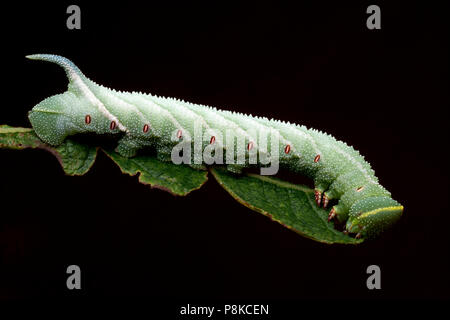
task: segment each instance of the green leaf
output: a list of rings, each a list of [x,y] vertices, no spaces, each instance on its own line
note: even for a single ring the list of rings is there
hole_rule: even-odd
[[[361,243],[364,240],[353,238],[335,229],[333,223],[327,221],[328,213],[327,211],[317,206],[314,199],[314,191],[308,187],[292,184],[272,177],[249,174],[238,176],[229,172],[222,168],[216,168],[211,170],[211,172],[221,186],[225,188],[237,201],[253,210],[263,214],[275,221],[305,237],[321,242],[330,244],[334,243],[353,244]]]
[[[176,195],[185,195],[192,191],[201,187],[207,180],[207,171],[199,171],[186,166],[179,166],[169,162],[162,162],[151,156],[139,156],[132,158],[125,158],[113,151],[103,150],[120,168],[122,172],[131,175],[139,174],[139,182],[168,191]],[[48,151],[55,155],[67,175],[82,175],[89,171],[95,161],[97,153],[97,148],[76,142],[70,139],[66,139],[64,143],[57,147],[50,146],[42,142],[34,132],[33,129],[12,127],[5,125],[0,125],[0,148],[14,149],[37,148],[43,149]]]
[[[131,158],[126,158],[113,151],[103,150],[120,168],[122,172],[133,176],[139,173],[139,183],[148,184],[154,187],[168,191],[175,195],[183,196],[194,190],[199,189],[207,180],[207,171],[196,170],[184,165],[176,165],[171,162],[164,162],[159,160],[155,157],[149,156],[138,156]]]
[[[327,221],[328,212],[315,205],[313,190],[307,187],[296,185],[271,177],[249,174],[238,176],[229,172],[222,168],[211,169],[211,172],[216,179],[237,201],[254,210],[270,217],[274,220],[304,236],[320,242],[354,244],[364,241],[350,237],[335,229],[332,223]],[[119,166],[122,172],[131,175],[139,175],[139,182],[168,191],[176,195],[184,195],[201,187],[207,180],[207,171],[199,171],[183,165],[176,165],[170,162],[163,162],[152,156],[139,156],[131,158],[125,158],[110,150],[103,151]],[[52,147],[42,142],[31,128],[16,128],[0,124],[0,148],[14,149],[37,148],[46,150],[55,155],[68,175],[82,175],[89,171],[95,160],[97,153],[97,148],[66,139],[64,143],[57,147]]]
[[[4,125],[0,125],[0,148],[17,149],[34,148],[38,148],[46,150],[52,153],[57,158],[66,174],[71,175],[82,175],[89,171],[95,160],[97,152],[97,148],[75,142],[70,139],[66,139],[64,143],[57,147],[52,147],[42,142],[37,136],[32,129],[26,128],[17,128]]]

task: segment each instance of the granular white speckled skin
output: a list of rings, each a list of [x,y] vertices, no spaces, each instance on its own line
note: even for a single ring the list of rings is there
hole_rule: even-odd
[[[83,132],[91,132],[117,135],[119,139],[117,150],[122,156],[131,157],[142,148],[151,147],[155,148],[160,159],[170,159],[171,150],[182,139],[198,145],[202,150],[210,145],[211,137],[224,153],[230,145],[235,149],[235,140],[227,142],[227,131],[231,129],[238,141],[244,141],[248,147],[236,155],[246,158],[245,164],[227,166],[230,171],[239,172],[243,168],[249,166],[248,159],[250,151],[269,155],[277,150],[259,148],[257,143],[260,134],[278,133],[278,151],[280,167],[308,176],[314,180],[316,192],[328,200],[337,199],[339,203],[333,207],[339,221],[347,221],[347,231],[366,236],[374,235],[400,217],[403,207],[390,198],[390,193],[380,185],[371,167],[358,152],[351,147],[322,132],[294,124],[222,110],[179,100],[135,92],[131,93],[117,91],[103,87],[90,80],[69,60],[60,56],[44,54],[26,56],[31,59],[53,62],[64,68],[69,80],[68,90],[64,93],[47,98],[35,106],[29,113],[29,119],[37,135],[45,142],[51,145],[60,145],[67,136]],[[382,221],[374,216],[369,218],[370,214],[363,219],[349,213],[355,204],[362,213],[372,211],[387,206],[396,208],[378,215]],[[200,138],[195,137],[195,126],[199,126],[207,135]],[[360,201],[367,198],[374,199],[389,199],[395,202],[377,201]],[[203,163],[201,159],[191,159],[197,165]]]

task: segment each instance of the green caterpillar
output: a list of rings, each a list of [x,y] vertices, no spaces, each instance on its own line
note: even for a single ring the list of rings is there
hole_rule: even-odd
[[[53,62],[63,67],[69,80],[68,91],[52,96],[37,104],[29,113],[29,119],[37,135],[47,144],[60,145],[67,136],[87,132],[112,135],[118,138],[117,152],[126,157],[133,157],[140,149],[153,148],[161,160],[170,160],[200,168],[206,165],[222,164],[223,152],[227,154],[226,163],[228,170],[239,173],[243,168],[252,167],[267,168],[267,164],[276,162],[281,167],[313,179],[315,187],[315,197],[317,205],[327,207],[331,199],[337,203],[330,209],[329,218],[346,224],[344,232],[361,237],[374,237],[399,219],[404,208],[391,197],[389,192],[379,184],[373,170],[360,154],[351,147],[322,132],[294,124],[226,111],[169,98],[164,98],[136,92],[130,93],[120,92],[103,87],[88,79],[70,60],[57,55],[37,54],[26,58]],[[191,153],[191,147],[200,152]]]

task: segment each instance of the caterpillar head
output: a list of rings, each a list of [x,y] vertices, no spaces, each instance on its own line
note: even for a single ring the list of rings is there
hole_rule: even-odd
[[[364,238],[373,238],[394,224],[400,217],[403,211],[403,206],[396,201],[388,197],[370,197],[358,201],[351,206],[349,213],[349,217],[346,224],[346,231],[350,233],[355,233]]]

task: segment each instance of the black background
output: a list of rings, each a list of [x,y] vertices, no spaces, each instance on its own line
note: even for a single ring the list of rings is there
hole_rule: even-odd
[[[302,237],[236,202],[212,178],[200,189],[182,198],[137,183],[137,178],[125,175],[101,153],[91,171],[82,177],[65,176],[56,159],[44,150],[0,151],[0,298],[67,297],[142,297],[184,303],[199,301],[289,301],[296,303],[303,299],[449,299],[449,275],[448,134],[448,34],[444,25],[445,11],[424,2],[380,3],[382,30],[368,30],[366,8],[371,3],[345,4],[314,2],[293,6],[264,3],[211,5],[206,3],[154,5],[127,2],[96,5],[81,1],[81,30],[68,30],[66,8],[71,3],[49,4],[12,4],[2,7],[2,78],[7,80],[0,109],[0,123],[28,127],[27,111],[46,97],[65,91],[67,84],[64,72],[53,64],[25,60],[25,54],[52,53],[69,57],[93,81],[118,90],[149,92],[232,110],[300,123],[329,133],[357,148],[373,166],[381,182],[405,208],[401,221],[378,239],[358,246],[324,245]],[[80,265],[82,272],[82,291],[73,292],[66,289],[66,267],[72,264]],[[380,265],[382,273],[382,290],[368,290],[366,286],[366,267],[372,264]]]

